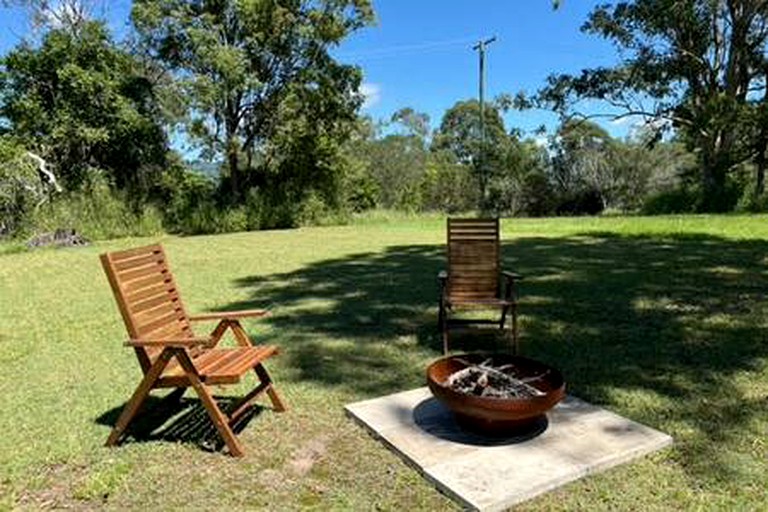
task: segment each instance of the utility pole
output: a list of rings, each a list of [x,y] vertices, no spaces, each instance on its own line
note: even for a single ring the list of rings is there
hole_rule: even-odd
[[[480,147],[478,167],[479,175],[481,198],[481,207],[484,211],[486,204],[487,182],[487,173],[485,167],[485,156],[486,146],[484,108],[485,68],[485,51],[487,46],[497,40],[495,36],[484,40],[479,40],[473,49],[479,51],[479,106],[480,128]]]

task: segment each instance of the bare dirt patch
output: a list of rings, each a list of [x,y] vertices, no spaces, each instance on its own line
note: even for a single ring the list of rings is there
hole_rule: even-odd
[[[54,464],[44,468],[39,476],[41,484],[38,488],[25,490],[19,497],[16,507],[23,509],[49,510],[54,509],[81,510],[86,511],[95,510],[99,507],[97,503],[81,501],[73,497],[73,490],[80,481],[86,476],[87,468],[83,466],[73,466],[65,464]]]
[[[319,460],[326,454],[329,440],[329,436],[321,436],[310,440],[293,453],[290,459],[286,464],[287,467],[295,476],[300,477],[306,475]]]

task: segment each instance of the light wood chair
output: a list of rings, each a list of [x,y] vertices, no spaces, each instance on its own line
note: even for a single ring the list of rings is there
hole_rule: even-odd
[[[134,349],[144,376],[119,417],[107,441],[108,446],[116,445],[152,389],[160,388],[176,388],[179,395],[188,387],[194,388],[216,429],[223,439],[231,456],[242,456],[245,451],[231,428],[250,407],[253,399],[265,391],[269,397],[276,412],[284,412],[285,408],[262,362],[278,352],[278,347],[270,345],[254,345],[240,323],[240,319],[262,317],[268,314],[264,310],[212,313],[190,316],[186,312],[161,244],[144,247],[103,254],[101,260],[129,335],[126,345]],[[228,415],[224,414],[213,397],[209,386],[235,384],[250,370],[254,371],[259,381],[258,385],[235,404]],[[218,324],[208,336],[198,338],[192,331],[191,322],[217,320]],[[216,347],[228,329],[232,332],[239,347]]]
[[[444,354],[448,352],[449,344],[449,331],[454,328],[464,327],[473,324],[497,324],[504,331],[507,314],[510,314],[512,322],[511,332],[513,353],[518,353],[516,281],[521,279],[520,275],[513,272],[502,271],[500,267],[500,240],[498,219],[468,219],[448,218],[447,223],[447,256],[448,270],[437,274],[440,287],[439,310],[439,328],[442,334]],[[491,309],[500,311],[500,319],[455,318],[453,315],[457,309]]]

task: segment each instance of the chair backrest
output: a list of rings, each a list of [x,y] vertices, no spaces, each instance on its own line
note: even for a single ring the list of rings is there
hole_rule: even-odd
[[[499,222],[498,218],[488,219],[463,219],[449,218],[447,222],[448,284],[448,295],[455,299],[485,299],[498,297],[500,264],[499,237]]]
[[[193,333],[164,251],[160,244],[102,254],[100,258],[113,292],[130,338],[136,339],[179,338],[193,337]],[[145,373],[160,350],[156,348],[147,349],[139,347],[136,352]]]

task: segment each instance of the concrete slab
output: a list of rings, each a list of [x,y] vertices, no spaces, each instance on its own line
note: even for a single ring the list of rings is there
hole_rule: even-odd
[[[433,398],[427,387],[381,397],[345,406],[347,413],[404,458],[442,491],[465,507],[489,511],[502,510],[589,474],[618,465],[671,444],[670,436],[573,397],[569,396],[548,414],[548,420],[523,438],[511,439],[490,439],[466,433],[458,428],[450,411]]]

